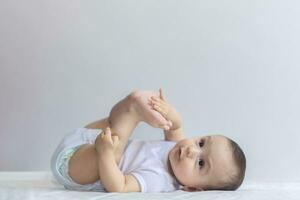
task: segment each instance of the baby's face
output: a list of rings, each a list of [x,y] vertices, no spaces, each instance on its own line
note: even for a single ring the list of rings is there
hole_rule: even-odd
[[[229,174],[234,174],[235,168],[232,155],[232,151],[229,145],[228,140],[223,136],[215,135],[213,136],[209,136],[190,138],[184,139],[178,142],[174,147],[169,153],[169,169],[174,176],[180,184],[185,186],[184,190],[185,189],[190,190],[201,190],[204,188],[212,186],[217,186],[225,182],[228,178]]]

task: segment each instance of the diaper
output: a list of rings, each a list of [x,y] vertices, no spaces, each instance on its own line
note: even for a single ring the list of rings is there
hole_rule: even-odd
[[[59,183],[63,185],[66,189],[75,190],[93,191],[97,191],[106,192],[103,186],[99,180],[94,183],[88,184],[79,184],[74,181],[69,175],[68,170],[69,165],[69,161],[72,156],[81,145],[89,143],[89,144],[93,144],[96,138],[101,131],[100,129],[94,129],[78,128],[66,135],[59,144],[55,150],[52,156],[51,161],[51,170],[54,176]]]

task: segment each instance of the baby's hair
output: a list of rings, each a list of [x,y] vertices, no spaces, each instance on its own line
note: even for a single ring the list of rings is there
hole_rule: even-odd
[[[230,175],[225,183],[222,184],[222,186],[215,186],[207,188],[209,190],[235,190],[239,188],[243,181],[245,176],[246,166],[246,158],[244,153],[238,144],[234,141],[229,138],[225,137],[228,139],[230,147],[232,150],[233,159],[237,170],[236,171],[235,173]]]
[[[236,169],[237,167],[237,172],[231,176],[225,185],[221,188],[219,189],[224,190],[235,190],[239,188],[243,181],[245,176],[246,166],[246,158],[244,153],[238,144],[234,141],[229,138],[227,138],[229,142],[230,146],[232,150],[233,155],[233,159],[235,163]]]

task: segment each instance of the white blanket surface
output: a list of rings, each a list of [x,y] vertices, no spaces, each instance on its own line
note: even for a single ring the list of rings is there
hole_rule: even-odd
[[[193,192],[178,191],[169,193],[109,193],[74,191],[67,190],[57,183],[50,172],[43,172],[36,171],[32,172],[0,172],[0,200],[49,200],[80,200],[97,200],[103,199],[108,200],[112,199],[119,200],[135,199],[152,200],[161,199],[176,200],[180,199],[189,200],[233,200],[267,200],[300,200],[300,182],[261,182],[245,181],[241,187],[236,191],[215,191]]]

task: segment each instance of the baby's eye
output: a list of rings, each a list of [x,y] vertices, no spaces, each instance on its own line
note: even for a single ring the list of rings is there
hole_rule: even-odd
[[[199,145],[201,147],[205,146],[204,145],[204,140],[200,140]]]
[[[200,159],[199,160],[199,165],[201,169],[203,167],[205,163],[204,160]]]

